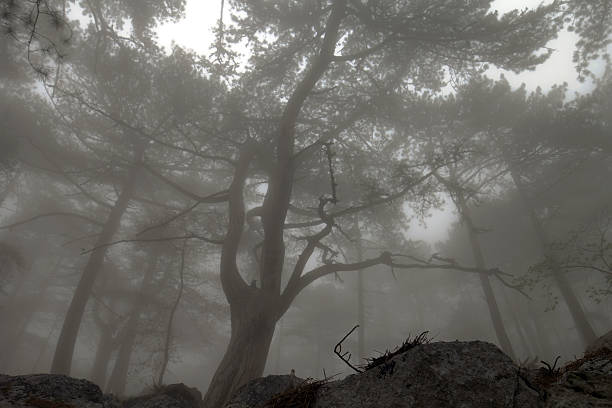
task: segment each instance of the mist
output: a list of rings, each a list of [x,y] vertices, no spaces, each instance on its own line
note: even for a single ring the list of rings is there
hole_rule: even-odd
[[[517,364],[575,360],[594,340],[612,330],[612,75],[609,56],[612,25],[609,2],[465,2],[397,0],[135,1],[0,1],[0,374],[52,373],[87,379],[117,396],[135,396],[160,385],[182,382],[203,392],[205,407],[221,407],[237,389],[257,377],[287,373],[303,378],[343,378],[354,371],[333,349],[356,326],[360,326],[341,343],[353,364],[362,365],[424,332],[432,341],[479,340],[493,343]]]

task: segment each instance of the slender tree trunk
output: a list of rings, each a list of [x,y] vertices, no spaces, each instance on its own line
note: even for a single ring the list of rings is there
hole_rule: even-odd
[[[77,337],[86,305],[90,297],[95,282],[102,268],[105,256],[108,250],[107,246],[119,228],[121,219],[126,210],[134,191],[139,168],[139,164],[135,164],[128,172],[127,178],[117,199],[97,240],[81,276],[66,314],[57,344],[51,368],[51,373],[69,375],[70,371]],[[142,158],[144,148],[140,148],[136,156],[136,163],[139,163]]]
[[[164,348],[164,354],[162,364],[157,382],[157,384],[162,385],[168,362],[169,362],[170,351],[172,340],[172,331],[175,315],[183,293],[184,285],[184,275],[185,257],[186,241],[183,241],[183,245],[181,253],[179,275],[180,278],[178,291],[176,299],[172,306],[166,330],[166,336]]]
[[[96,384],[103,390],[106,382],[108,366],[114,346],[114,340],[111,329],[106,329],[101,332],[96,352],[94,363],[90,377],[92,382]]]
[[[478,274],[484,294],[491,320],[499,343],[503,351],[514,360],[517,360],[507,333],[491,283],[488,275],[484,274]],[[462,219],[466,224],[468,231],[468,235],[476,267],[480,269],[486,269],[486,265],[477,232],[475,227],[468,207],[462,192],[458,189],[453,189],[456,196],[456,204]],[[442,182],[450,186],[446,181]]]
[[[275,327],[275,319],[262,312],[243,310],[240,318],[232,316],[232,333],[228,347],[214,375],[204,399],[203,408],[218,408],[223,406],[237,389],[249,381],[262,375],[266,362]]]
[[[363,270],[357,270],[357,324],[359,325],[358,332],[358,358],[360,362],[365,361],[365,333],[366,329],[365,324],[364,299],[365,295],[364,290],[364,274]],[[357,262],[363,261],[363,248],[361,240],[361,237],[358,220],[359,219],[355,218],[355,226],[356,248]]]
[[[124,394],[127,383],[127,376],[131,358],[142,314],[146,306],[146,296],[149,295],[151,284],[156,271],[160,252],[153,247],[153,253],[144,275],[139,294],[132,307],[131,313],[125,328],[125,332],[120,335],[121,342],[115,361],[112,372],[105,390],[116,395],[121,396]]]
[[[540,346],[541,353],[537,356],[541,359],[547,359],[551,356],[549,354],[553,349],[551,339],[551,330],[546,328],[544,323],[541,317],[541,311],[534,307],[534,306],[531,302],[527,302],[527,308],[528,314],[531,318],[532,325],[535,332],[535,336],[536,340]]]
[[[551,252],[549,247],[550,241],[540,221],[530,200],[527,195],[521,179],[514,168],[511,168],[511,175],[527,211],[543,255],[549,260],[551,265],[554,279],[559,289],[573,319],[579,334],[585,345],[589,345],[597,339],[595,332],[590,323],[585,313],[564,272],[560,266],[555,256]]]
[[[138,323],[138,319],[131,319],[136,315],[132,315],[128,321],[126,331],[121,334],[121,340],[119,349],[116,356],[112,372],[109,378],[105,391],[119,396],[123,396],[127,382],[127,376],[132,353],[135,342]]]
[[[535,345],[530,342],[528,335],[525,330],[526,324],[520,320],[519,315],[519,311],[517,305],[512,304],[511,300],[505,290],[502,290],[502,295],[506,305],[515,327],[523,348],[526,356],[532,356],[536,354]],[[516,357],[518,358],[518,354]]]
[[[479,274],[481,284],[487,304],[491,320],[493,324],[496,336],[503,351],[515,361],[516,357],[507,333],[491,283],[488,275],[483,274]],[[486,268],[480,245],[475,232],[470,227],[469,235],[473,253],[477,267],[482,269]]]
[[[5,371],[12,366],[14,356],[20,345],[30,323],[33,319],[37,311],[41,309],[41,302],[43,302],[50,284],[61,264],[62,258],[61,256],[53,268],[49,272],[46,277],[40,285],[38,293],[35,296],[34,300],[27,305],[27,309],[19,308],[19,313],[15,313],[15,306],[9,306],[7,311],[13,318],[18,317],[20,322],[13,327],[6,325],[3,335],[0,338],[0,347],[4,350],[12,350],[12,353],[5,353],[0,359],[0,365]],[[15,295],[14,302],[18,299],[22,289]],[[19,288],[23,288],[23,281]]]
[[[276,341],[275,354],[275,369],[274,374],[280,374],[281,365],[282,357],[282,349],[283,327],[283,321],[281,318],[278,323],[278,330],[276,333],[277,337]]]

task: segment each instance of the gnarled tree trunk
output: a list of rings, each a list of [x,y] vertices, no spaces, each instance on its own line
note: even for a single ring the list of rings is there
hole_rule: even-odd
[[[230,341],[227,349],[212,379],[204,400],[204,408],[210,408],[222,407],[237,389],[252,379],[262,376],[268,355],[276,323],[276,319],[265,312],[257,311],[240,311],[241,317],[232,317],[232,331]]]

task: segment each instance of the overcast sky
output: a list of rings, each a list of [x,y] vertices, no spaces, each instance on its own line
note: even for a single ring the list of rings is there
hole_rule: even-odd
[[[214,39],[212,32],[213,26],[217,24],[220,12],[221,0],[187,0],[186,13],[186,18],[174,24],[166,24],[159,29],[158,33],[161,44],[168,48],[174,42],[181,46],[192,49],[201,54],[209,54],[211,45]],[[572,60],[572,56],[575,38],[572,33],[564,32],[548,46],[556,50],[549,60],[532,72],[524,72],[518,75],[510,72],[503,72],[511,84],[518,87],[521,83],[525,83],[528,89],[533,90],[539,85],[546,91],[553,85],[568,82],[571,91],[584,91],[590,88],[589,84],[580,84],[576,79],[576,74]],[[427,221],[428,229],[414,222],[410,235],[432,243],[446,238],[449,225],[456,217],[452,210],[435,211]],[[493,7],[501,13],[517,8],[531,8],[536,7],[541,3],[547,3],[551,1],[531,0],[496,0]],[[492,70],[487,74],[496,80],[502,72],[498,70]],[[227,14],[224,19],[228,20]]]
[[[164,25],[158,32],[160,41],[164,46],[169,47],[174,42],[203,54],[208,54],[213,41],[212,28],[217,22],[219,17],[221,0],[187,0],[186,18],[177,23]],[[505,73],[506,77],[516,86],[524,82],[530,90],[539,85],[548,90],[553,85],[568,82],[571,88],[577,90],[583,90],[589,85],[582,85],[577,82],[572,60],[573,45],[575,41],[574,35],[570,33],[562,33],[559,38],[551,43],[550,47],[556,50],[552,57],[534,72],[526,72],[519,75],[511,73]],[[534,7],[543,2],[539,0],[498,0],[494,2],[494,7],[501,13],[517,8]],[[493,71],[490,76],[498,76]]]

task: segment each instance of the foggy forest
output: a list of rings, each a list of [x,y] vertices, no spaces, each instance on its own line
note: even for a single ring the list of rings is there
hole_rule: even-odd
[[[244,383],[269,374],[294,374],[302,378],[342,378],[354,372],[333,350],[354,326],[359,326],[341,345],[356,366],[422,333],[433,341],[480,340],[493,343],[517,364],[573,360],[612,327],[612,71],[611,61],[612,1],[604,0],[507,1],[383,0],[0,0],[0,374],[52,373],[87,379],[116,396],[136,395],[151,387],[181,382],[202,391],[204,408],[220,408]]]

